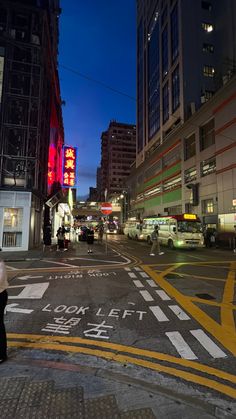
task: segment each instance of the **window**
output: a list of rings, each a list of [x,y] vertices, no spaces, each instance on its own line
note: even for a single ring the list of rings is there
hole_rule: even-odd
[[[191,181],[196,180],[197,176],[197,171],[195,166],[193,167],[192,167],[184,171],[184,182],[187,183]]]
[[[205,126],[200,127],[200,151],[204,150],[205,149],[214,144],[215,144],[215,140],[214,123],[214,118],[204,125]]]
[[[169,91],[168,82],[167,82],[164,87],[163,90],[163,123],[164,123],[168,120],[169,116]]]
[[[214,77],[215,73],[215,70],[213,66],[208,65],[204,65],[203,70],[203,72],[204,76],[209,77]]]
[[[168,26],[166,25],[162,33],[162,77],[165,78],[165,77],[168,73]]]
[[[205,101],[208,101],[214,94],[214,92],[209,90],[205,90],[204,95]]]
[[[214,29],[213,24],[204,22],[202,24],[202,29],[207,32],[209,33],[213,31]]]
[[[212,10],[212,5],[211,3],[206,1],[202,1],[201,4],[202,9],[210,11]]]
[[[178,107],[179,107],[180,103],[180,93],[179,74],[179,66],[177,66],[177,67],[172,74],[172,112],[175,112]]]
[[[175,61],[178,56],[179,52],[179,38],[178,19],[178,3],[176,3],[171,14],[171,51],[172,63]]]
[[[203,43],[203,47],[202,48],[203,52],[212,53],[214,52],[214,46],[211,44],[207,43]]]
[[[184,160],[187,160],[192,157],[195,156],[196,152],[196,145],[195,134],[193,134],[187,138],[184,139]]]
[[[169,191],[177,187],[181,186],[181,176],[179,176],[168,180],[165,182],[163,182],[163,191]]]
[[[200,166],[201,172],[201,177],[203,177],[215,172],[216,170],[216,158],[214,157],[211,158],[201,162]]]
[[[5,247],[20,247],[22,243],[22,231],[23,213],[23,209],[21,208],[4,208],[3,223],[3,239],[2,246]]]
[[[148,46],[148,139],[150,140],[159,129],[160,127],[160,91],[159,86],[160,68],[158,48],[159,30],[159,19],[157,18],[154,22],[152,29],[150,27],[150,40]]]
[[[205,199],[207,200],[202,200],[202,212],[205,214],[210,214],[214,213],[214,200],[212,199]]]
[[[179,161],[181,157],[180,156],[180,146],[176,147],[163,156],[162,163],[163,169],[170,166]]]

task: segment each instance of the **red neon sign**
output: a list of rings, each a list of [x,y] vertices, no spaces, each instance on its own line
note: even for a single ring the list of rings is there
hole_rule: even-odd
[[[67,146],[64,146],[63,149],[64,158],[63,167],[63,180],[62,182],[64,187],[71,187],[75,186],[76,180],[76,148]]]

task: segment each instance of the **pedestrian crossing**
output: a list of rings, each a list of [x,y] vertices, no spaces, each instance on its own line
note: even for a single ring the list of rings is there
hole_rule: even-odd
[[[148,308],[157,322],[163,325],[170,325],[173,320],[173,315],[181,322],[189,322],[190,325],[195,320],[190,317],[164,290],[160,289],[157,283],[145,272],[144,273],[140,267],[134,267],[132,271],[130,268],[125,268],[134,285],[142,298],[148,304]],[[183,332],[176,330],[163,332],[179,356],[184,359],[191,360],[197,360],[204,354],[209,356],[214,359],[226,358],[227,354],[200,328],[190,328],[192,329],[187,331],[185,327]],[[197,355],[200,350],[201,355]]]

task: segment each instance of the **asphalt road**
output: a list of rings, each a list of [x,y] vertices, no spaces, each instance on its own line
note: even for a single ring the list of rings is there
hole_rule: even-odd
[[[10,347],[45,350],[90,355],[99,360],[113,361],[138,368],[140,377],[147,379],[147,370],[155,382],[155,374],[160,373],[168,380],[162,385],[174,389],[184,396],[188,391],[199,399],[224,406],[236,412],[236,407],[233,401],[236,396],[236,383],[235,358],[236,352],[235,311],[236,307],[234,289],[235,283],[236,255],[231,252],[217,249],[185,250],[175,250],[163,249],[165,255],[150,257],[150,248],[147,244],[128,240],[123,236],[109,237],[108,253],[105,244],[101,247],[95,244],[93,255],[88,255],[85,243],[74,244],[75,252],[49,252],[39,259],[7,262],[10,283],[6,322]]]

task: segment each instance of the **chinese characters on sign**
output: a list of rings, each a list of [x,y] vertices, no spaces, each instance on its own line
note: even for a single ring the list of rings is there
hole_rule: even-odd
[[[76,148],[67,146],[64,146],[63,151],[64,149],[63,174],[63,186],[66,187],[71,187],[75,186],[76,182]]]

